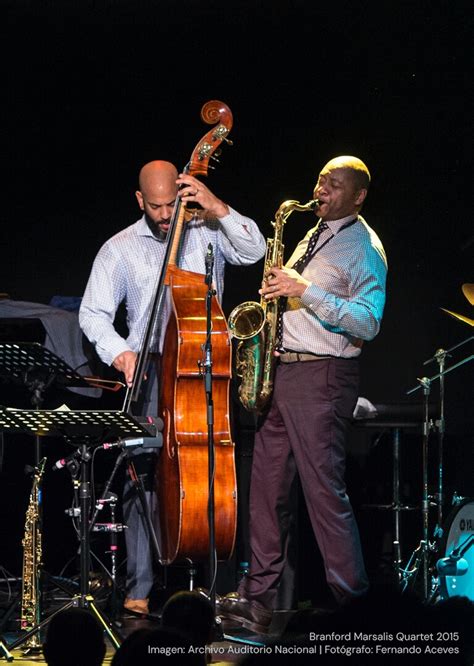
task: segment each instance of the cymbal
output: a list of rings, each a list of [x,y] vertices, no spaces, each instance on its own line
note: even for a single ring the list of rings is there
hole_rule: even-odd
[[[450,311],[444,308],[440,308],[440,309],[454,317],[468,324],[469,325],[474,327],[474,320],[466,317],[457,313]]]
[[[466,283],[462,285],[462,290],[465,296],[471,305],[474,305],[474,283]]]

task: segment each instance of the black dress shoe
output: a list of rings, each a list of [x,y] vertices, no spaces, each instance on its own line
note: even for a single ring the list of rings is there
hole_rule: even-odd
[[[272,618],[272,611],[266,608],[256,601],[248,600],[235,591],[222,597],[216,609],[216,614],[221,618],[224,628],[229,625],[233,628],[236,626],[243,627],[256,633],[263,634],[268,633]]]

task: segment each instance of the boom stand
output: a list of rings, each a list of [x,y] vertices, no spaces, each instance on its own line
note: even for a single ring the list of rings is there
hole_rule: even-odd
[[[28,432],[36,435],[61,436],[69,442],[78,444],[75,456],[80,462],[79,505],[80,571],[80,594],[72,597],[70,601],[43,620],[7,648],[14,649],[22,644],[48,624],[55,615],[71,607],[80,607],[89,609],[97,618],[115,648],[119,647],[121,639],[116,633],[109,620],[97,607],[89,589],[90,549],[90,502],[91,496],[89,466],[90,455],[89,448],[98,448],[104,441],[135,436],[146,436],[148,432],[129,415],[122,412],[88,411],[38,411],[4,409],[0,411],[0,429]]]

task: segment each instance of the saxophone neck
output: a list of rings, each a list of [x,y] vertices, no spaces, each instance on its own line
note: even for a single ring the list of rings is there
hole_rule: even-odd
[[[319,203],[317,199],[313,199],[302,205],[299,201],[293,200],[287,200],[282,203],[279,208],[276,214],[276,221],[281,220],[279,221],[285,222],[286,220],[293,211],[302,212],[312,211],[316,208]]]

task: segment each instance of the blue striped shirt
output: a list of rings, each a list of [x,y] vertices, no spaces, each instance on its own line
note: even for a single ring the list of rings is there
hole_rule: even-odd
[[[326,222],[329,228],[321,233],[316,248],[316,253],[302,272],[302,276],[311,282],[301,297],[288,299],[287,309],[283,317],[283,347],[295,351],[349,358],[359,356],[363,342],[375,337],[379,330],[384,308],[387,262],[384,249],[379,238],[360,215],[357,222],[341,230],[354,215],[342,219]],[[313,227],[298,245],[286,265],[290,268],[303,253],[314,230]]]
[[[139,351],[148,319],[150,307],[157,285],[166,250],[166,244],[155,237],[143,217],[134,224],[122,230],[106,242],[98,252],[83,297],[79,314],[79,323],[85,335],[95,346],[98,354],[105,363],[110,364],[121,353],[128,350]],[[255,222],[231,209],[228,215],[218,220],[194,219],[188,223],[181,252],[180,268],[205,275],[205,257],[210,242],[213,246],[214,260],[214,280],[218,301],[223,297],[225,262],[237,265],[250,265],[264,256],[266,243]],[[126,302],[129,335],[125,341],[113,326],[117,309],[122,301]],[[169,313],[168,301],[163,310],[162,322],[167,321]],[[161,328],[163,341],[164,328],[162,324]]]

